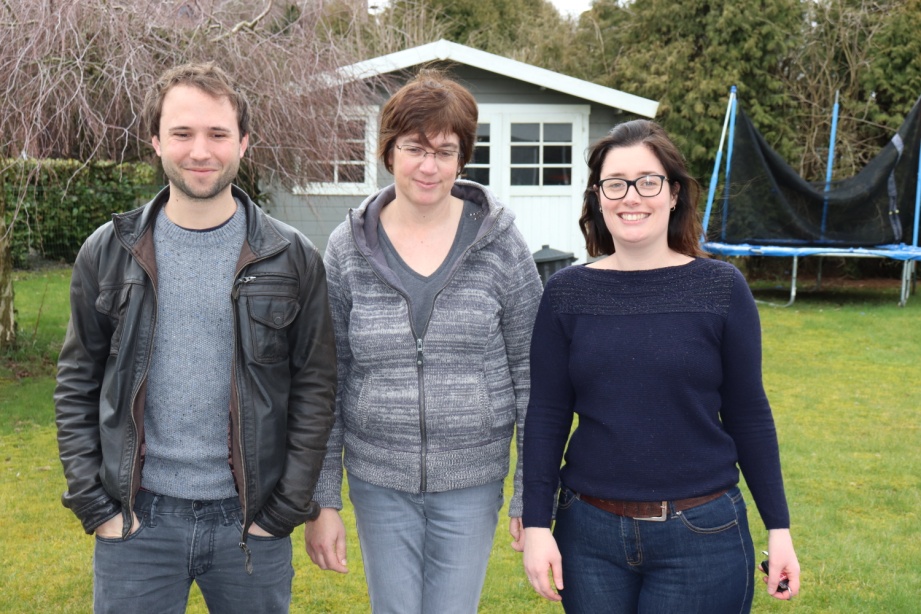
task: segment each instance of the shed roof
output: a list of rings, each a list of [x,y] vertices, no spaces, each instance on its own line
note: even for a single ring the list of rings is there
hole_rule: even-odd
[[[337,72],[339,77],[348,81],[365,79],[435,61],[452,61],[494,73],[607,106],[620,109],[646,117],[655,117],[659,103],[655,101],[528,64],[442,39],[435,42],[393,53],[340,68]]]

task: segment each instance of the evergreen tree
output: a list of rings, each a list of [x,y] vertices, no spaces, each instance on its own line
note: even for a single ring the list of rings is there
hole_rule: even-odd
[[[670,133],[685,153],[692,171],[699,178],[708,178],[712,169],[714,150],[718,143],[730,87],[735,84],[746,110],[769,140],[781,149],[788,148],[797,132],[785,119],[791,99],[785,94],[784,76],[803,20],[799,0],[763,0],[753,3],[739,3],[732,0],[636,0],[626,3],[609,0],[596,0],[590,13],[580,20],[580,41],[592,41],[593,65],[603,65],[607,72],[594,80],[605,85],[660,101],[658,120]]]
[[[449,40],[508,57],[515,57],[520,50],[529,48],[536,42],[537,24],[544,24],[549,17],[561,18],[555,8],[546,0],[423,0],[392,0],[391,9],[397,15],[418,13],[420,9],[437,16],[444,29],[444,37]]]

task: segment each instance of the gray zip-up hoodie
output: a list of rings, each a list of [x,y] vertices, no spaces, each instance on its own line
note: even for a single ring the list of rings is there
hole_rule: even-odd
[[[506,477],[510,463],[510,442],[516,426],[519,452],[509,516],[521,516],[521,446],[530,385],[529,362],[530,339],[542,288],[533,258],[513,222],[514,214],[499,204],[487,189],[471,181],[457,180],[451,195],[481,205],[484,218],[476,239],[455,263],[444,286],[436,296],[433,312],[425,331],[412,331],[409,298],[396,274],[388,266],[377,233],[381,209],[396,197],[393,185],[370,197],[332,232],[325,255],[330,301],[336,338],[339,382],[336,401],[336,419],[314,498],[320,506],[341,509],[342,460],[349,473],[369,483],[405,492],[437,492],[482,485]]]

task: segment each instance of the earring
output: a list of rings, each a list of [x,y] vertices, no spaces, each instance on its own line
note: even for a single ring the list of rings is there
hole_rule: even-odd
[[[670,208],[670,211],[675,211],[676,209],[676,205]]]

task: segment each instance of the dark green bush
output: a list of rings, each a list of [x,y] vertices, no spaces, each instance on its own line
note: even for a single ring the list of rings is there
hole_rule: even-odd
[[[0,171],[0,181],[7,225],[11,228],[13,266],[27,269],[34,260],[46,260],[72,262],[85,239],[98,227],[110,219],[113,213],[127,211],[142,205],[156,194],[160,187],[156,185],[156,170],[149,165],[142,163],[120,164],[109,162],[82,163],[70,160],[5,160]]]

